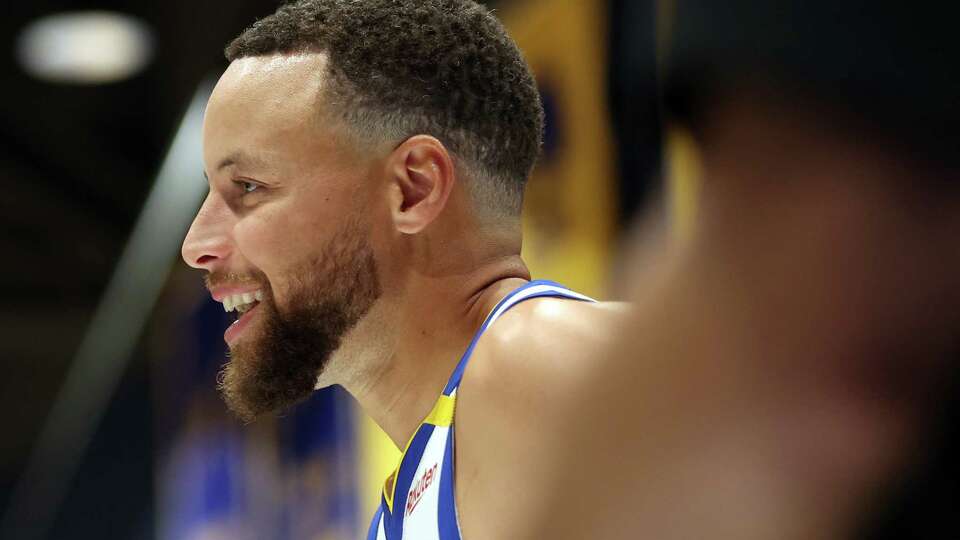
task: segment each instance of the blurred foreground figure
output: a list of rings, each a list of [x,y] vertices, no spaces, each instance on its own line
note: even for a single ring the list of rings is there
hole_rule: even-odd
[[[855,535],[924,442],[958,352],[960,306],[960,50],[949,14],[875,2],[677,0],[666,93],[668,113],[690,130],[699,145],[704,173],[693,236],[660,251],[639,257],[629,279],[637,307],[618,344],[567,403],[557,427],[560,462],[544,467],[544,505],[531,538],[570,539],[670,538],[777,539],[843,538]]]
[[[540,150],[543,114],[534,80],[517,47],[494,16],[473,0],[302,0],[288,3],[241,34],[226,50],[230,65],[213,90],[204,118],[204,162],[211,189],[185,240],[182,255],[188,264],[205,272],[212,297],[240,315],[224,336],[232,353],[220,383],[229,407],[245,420],[288,408],[323,386],[342,384],[405,453],[385,484],[381,504],[369,530],[369,539],[458,540],[462,529],[468,538],[500,538],[520,517],[507,492],[514,492],[547,448],[541,427],[552,413],[550,404],[580,377],[571,351],[596,349],[609,335],[611,310],[553,282],[532,281],[521,256],[520,210],[525,183]]]

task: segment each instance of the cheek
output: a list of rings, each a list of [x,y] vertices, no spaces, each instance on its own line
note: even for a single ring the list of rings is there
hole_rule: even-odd
[[[253,269],[262,272],[269,281],[279,301],[285,295],[287,276],[319,250],[325,238],[321,219],[314,213],[301,208],[293,208],[286,205],[276,204],[258,209],[239,221],[234,228],[235,242],[244,259],[249,262]]]
[[[300,236],[289,221],[281,214],[274,214],[267,212],[261,212],[254,215],[247,216],[239,221],[234,228],[234,236],[237,247],[245,260],[249,262],[253,269],[263,272],[273,284],[276,276],[292,262],[292,256],[296,253],[295,240]]]

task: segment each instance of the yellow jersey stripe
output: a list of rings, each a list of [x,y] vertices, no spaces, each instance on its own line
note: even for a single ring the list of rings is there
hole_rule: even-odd
[[[449,427],[453,422],[455,408],[456,394],[449,395],[441,395],[431,411],[421,424],[429,424],[440,427]],[[384,498],[391,513],[393,512],[393,503],[395,491],[395,482],[405,455],[416,434],[416,430],[406,444],[397,465],[392,474],[385,480],[383,493]]]

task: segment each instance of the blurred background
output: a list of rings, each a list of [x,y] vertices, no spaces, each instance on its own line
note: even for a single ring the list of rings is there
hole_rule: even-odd
[[[0,271],[0,357],[3,366],[0,394],[4,423],[0,438],[0,539],[183,539],[256,538],[336,540],[358,538],[367,525],[398,453],[341,390],[325,390],[285,417],[244,426],[229,416],[215,391],[217,372],[226,359],[221,330],[229,323],[219,304],[210,300],[199,275],[179,261],[179,244],[207,188],[200,161],[199,127],[207,94],[225,66],[222,47],[245,27],[276,9],[276,0],[169,0],[165,2],[40,0],[8,5],[2,20],[0,111],[1,250],[7,262]],[[524,254],[534,274],[601,298],[616,296],[607,287],[627,224],[648,215],[667,221],[682,236],[693,214],[698,172],[695,147],[684,133],[662,125],[657,93],[668,2],[628,0],[489,0],[524,51],[538,78],[547,116],[544,154],[527,189]],[[874,537],[923,537],[951,514],[948,493],[955,488],[954,431],[876,521]]]
[[[39,0],[8,5],[1,20],[0,179],[7,187],[0,199],[0,249],[6,261],[0,277],[0,355],[3,367],[0,396],[4,425],[0,441],[0,539],[102,538],[133,539],[280,538],[348,539],[361,536],[379,499],[379,488],[399,454],[339,389],[317,392],[315,398],[286,417],[245,426],[228,416],[215,390],[217,373],[226,358],[221,333],[228,322],[219,304],[210,301],[198,274],[179,261],[179,244],[207,188],[199,158],[198,129],[207,92],[225,67],[222,48],[245,27],[276,9],[277,0],[183,1],[164,2]],[[545,152],[528,192],[526,255],[535,274],[601,297],[622,225],[658,191],[661,146],[656,100],[654,3],[628,1],[506,0],[490,3],[526,52],[541,84],[548,119]]]

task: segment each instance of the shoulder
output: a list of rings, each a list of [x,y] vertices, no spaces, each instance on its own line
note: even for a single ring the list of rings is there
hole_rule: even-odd
[[[546,297],[527,300],[513,307],[488,328],[478,342],[464,374],[457,396],[457,420],[467,427],[478,426],[485,432],[502,431],[509,437],[518,424],[527,424],[553,412],[553,407],[568,396],[595,369],[597,353],[613,341],[629,312],[629,305],[616,303],[597,303]],[[523,435],[537,436],[536,431],[526,430]]]
[[[612,337],[616,326],[631,311],[630,304],[618,302],[591,302],[551,297],[540,297],[521,302],[508,311],[490,327],[481,339],[485,342],[487,354],[496,354],[507,348],[519,348],[535,352],[536,348],[556,342],[574,346],[579,342],[589,344],[604,341]]]
[[[596,352],[615,336],[630,309],[626,304],[594,303],[552,298],[536,298],[518,304],[495,322],[482,336],[470,360],[457,394],[456,418],[457,456],[457,499],[465,537],[509,537],[511,529],[524,514],[523,500],[534,493],[524,493],[525,486],[540,485],[533,482],[545,452],[551,452],[549,430],[557,423],[550,420],[563,400],[580,393],[574,391],[592,368]]]
[[[462,386],[468,395],[477,394],[482,398],[508,398],[509,392],[536,391],[536,387],[557,384],[564,386],[564,377],[576,378],[581,369],[591,369],[593,357],[597,350],[612,341],[630,310],[629,304],[608,302],[596,303],[549,297],[527,300],[515,306],[496,321],[481,337],[468,366]]]

